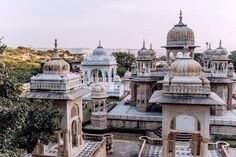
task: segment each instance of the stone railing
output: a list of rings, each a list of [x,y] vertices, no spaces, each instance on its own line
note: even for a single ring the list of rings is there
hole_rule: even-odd
[[[142,136],[140,137],[139,138],[139,143],[140,149],[138,157],[145,157],[145,155],[147,151],[147,146],[146,146],[147,144],[151,145],[155,145],[162,146],[162,139],[152,138],[146,136]]]
[[[208,143],[208,149],[211,150],[216,150],[221,156],[222,157],[230,157],[228,153],[229,149],[229,143],[222,141],[219,141],[215,142],[216,143],[212,142]]]
[[[98,148],[94,150],[90,155],[91,157],[95,157],[99,155],[98,154],[101,152],[99,151],[105,147],[106,151],[107,154],[111,154],[113,151],[113,135],[111,134],[96,135],[92,134],[83,134],[83,139],[86,140],[97,141],[101,141],[97,147]]]

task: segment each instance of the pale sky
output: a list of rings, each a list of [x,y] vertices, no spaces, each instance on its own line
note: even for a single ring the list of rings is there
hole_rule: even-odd
[[[40,48],[45,47],[53,47],[53,42],[54,38],[58,38],[58,47],[68,48],[77,47],[82,47],[95,48],[98,44],[98,39],[102,40],[102,45],[106,48],[138,48],[142,47],[142,39],[146,40],[147,44],[151,42],[154,48],[159,48],[166,44],[166,35],[173,25],[178,23],[179,11],[182,8],[183,16],[183,22],[195,32],[195,43],[204,49],[207,41],[211,42],[213,48],[218,47],[219,40],[222,39],[223,46],[229,50],[236,49],[236,0],[0,0],[0,17],[1,21],[0,28],[0,35],[5,37],[3,41],[11,47],[15,47],[20,45]]]

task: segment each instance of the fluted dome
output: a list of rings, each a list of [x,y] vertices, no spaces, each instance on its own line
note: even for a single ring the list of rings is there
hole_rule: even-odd
[[[234,67],[233,63],[229,63],[228,66],[228,68],[234,68]]]
[[[70,73],[70,65],[60,57],[59,56],[57,50],[57,40],[55,40],[55,44],[54,53],[52,58],[44,64],[43,69],[43,73],[48,74],[63,74]]]
[[[94,50],[92,55],[94,56],[107,55],[106,51],[105,51],[101,45],[101,43],[99,40],[99,44],[97,48],[95,49]]]
[[[175,24],[174,27],[168,32],[167,37],[167,46],[171,46],[173,45],[177,46],[180,45],[178,46],[189,45],[194,45],[195,42],[194,37],[194,33],[192,29],[188,28],[186,24],[183,24],[182,19],[182,12],[180,12],[179,22],[176,26]]]
[[[156,54],[156,50],[155,52],[152,48],[152,44],[150,44],[150,49],[148,50],[151,56],[155,56]]]
[[[202,73],[202,68],[200,64],[189,56],[190,55],[186,53],[182,58],[178,58],[171,64],[170,69],[170,75],[177,76],[200,76]]]
[[[105,89],[101,84],[96,84],[92,89],[91,94],[91,98],[97,99],[106,98],[107,96]]]
[[[151,53],[145,46],[145,41],[143,41],[143,45],[142,50],[141,48],[138,52],[138,58],[151,58]]]
[[[131,77],[131,72],[128,70],[127,70],[124,75],[124,78],[127,79]]]
[[[65,74],[70,72],[70,66],[67,62],[62,59],[53,59],[52,57],[52,59],[44,64],[43,69],[43,73],[52,74]]]
[[[205,56],[209,56],[213,54],[214,51],[211,49],[211,44],[209,44],[209,47],[203,52]]]
[[[121,82],[121,79],[117,74],[114,78],[114,82]]]
[[[227,55],[228,53],[228,51],[224,48],[222,47],[222,43],[220,39],[219,47],[218,48],[214,50],[213,54],[216,55]]]

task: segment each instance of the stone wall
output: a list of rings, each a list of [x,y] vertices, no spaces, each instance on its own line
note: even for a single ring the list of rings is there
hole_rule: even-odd
[[[112,119],[108,119],[108,127],[112,127],[127,128],[136,128],[143,129],[154,130],[161,126],[161,122],[155,121],[144,121],[136,120],[138,121],[132,120],[134,121],[130,120],[120,120]]]
[[[212,125],[211,124],[210,129],[211,134],[226,135],[236,135],[236,126],[226,126],[220,125],[222,126],[218,125]]]

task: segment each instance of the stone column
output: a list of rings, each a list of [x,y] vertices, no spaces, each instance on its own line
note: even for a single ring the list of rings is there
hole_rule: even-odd
[[[206,138],[203,138],[201,142],[200,155],[202,157],[208,157],[208,141],[210,141]]]
[[[88,71],[87,73],[88,83],[92,82],[91,81],[91,71]]]
[[[173,138],[172,143],[173,141],[172,148],[172,157],[175,157],[176,155],[176,132],[173,132]]]
[[[105,99],[103,103],[104,103],[104,105],[103,108],[104,106],[103,111],[106,112],[107,112],[106,105]]]
[[[64,138],[63,142],[64,140],[64,144],[63,153],[64,157],[71,157],[71,153],[69,141],[69,134],[68,129],[64,129],[63,133],[64,135],[63,139]]]
[[[100,112],[100,106],[101,108],[100,103],[101,103],[99,99],[98,110],[99,114]]]
[[[58,156],[61,156],[62,154],[61,145],[61,141],[60,143],[61,139],[61,132],[59,131],[57,131],[57,135],[58,149]]]
[[[78,129],[79,139],[79,145],[82,145],[83,141],[83,134],[82,127],[82,123],[79,119]]]
[[[167,137],[166,135],[162,137],[162,142],[163,140],[162,146],[163,144],[162,155],[164,157],[168,157],[169,147],[169,142],[168,135]]]

